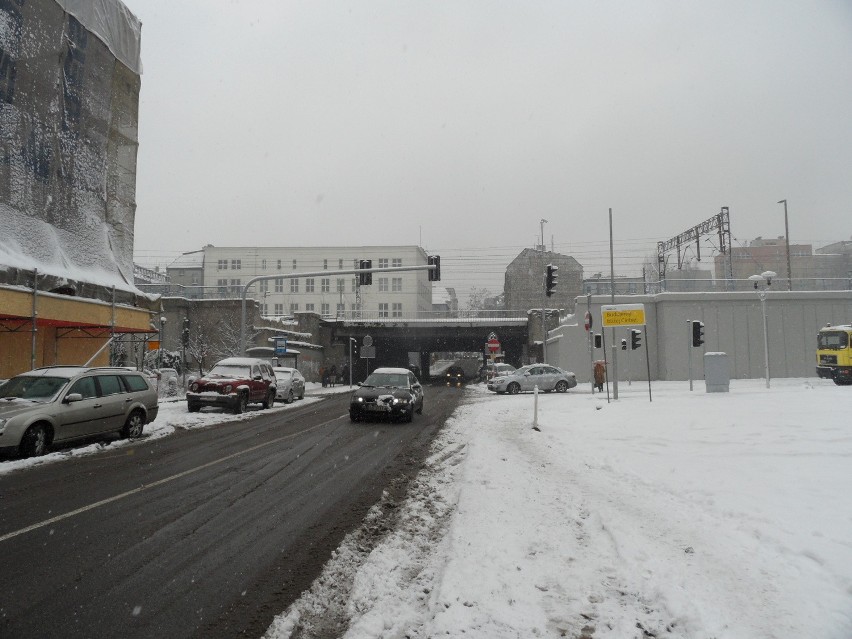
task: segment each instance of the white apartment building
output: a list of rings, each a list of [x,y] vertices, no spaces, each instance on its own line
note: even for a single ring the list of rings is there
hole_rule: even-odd
[[[207,297],[239,297],[245,283],[257,276],[268,276],[281,274],[279,278],[256,282],[247,294],[260,302],[263,315],[278,317],[303,312],[315,312],[324,317],[352,317],[354,313],[364,318],[411,318],[432,310],[432,287],[426,270],[382,273],[374,273],[371,286],[359,286],[356,275],[322,275],[323,271],[351,270],[357,268],[361,259],[372,260],[372,268],[416,266],[427,265],[429,257],[420,246],[304,247],[222,247],[204,246],[203,281]],[[307,277],[299,273],[321,273]]]

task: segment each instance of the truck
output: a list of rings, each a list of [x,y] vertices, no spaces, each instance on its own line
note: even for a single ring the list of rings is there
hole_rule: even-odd
[[[816,365],[816,373],[820,378],[831,379],[838,385],[852,385],[852,323],[841,325],[833,325],[829,324],[819,330],[817,338]]]

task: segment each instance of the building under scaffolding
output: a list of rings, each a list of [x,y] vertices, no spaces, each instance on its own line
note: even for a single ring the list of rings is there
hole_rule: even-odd
[[[95,364],[109,363],[108,339],[139,344],[155,333],[150,318],[159,306],[157,298],[140,291],[133,283],[133,240],[140,71],[140,23],[119,0],[31,0],[25,3],[0,3],[0,195],[0,378],[43,365],[84,363],[101,350]]]

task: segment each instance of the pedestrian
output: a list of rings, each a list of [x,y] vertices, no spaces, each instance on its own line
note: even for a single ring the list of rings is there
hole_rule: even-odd
[[[337,370],[336,365],[332,365],[330,372],[330,382],[332,387],[334,387],[337,380]]]
[[[322,387],[327,387],[328,383],[328,373],[326,367],[321,367],[320,370],[320,374],[322,385]]]
[[[603,360],[597,360],[594,364],[594,378],[595,386],[599,392],[603,392],[603,386],[605,382],[606,378],[606,362]]]
[[[343,384],[347,384],[349,379],[349,367],[348,363],[345,363],[342,368],[341,373],[341,383]]]

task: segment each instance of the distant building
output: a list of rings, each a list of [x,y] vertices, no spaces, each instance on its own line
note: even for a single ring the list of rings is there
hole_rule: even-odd
[[[432,286],[426,270],[373,273],[371,285],[359,285],[357,276],[353,274],[323,276],[323,271],[357,270],[360,260],[371,260],[373,268],[427,266],[427,255],[420,246],[313,247],[219,247],[208,245],[200,251],[184,254],[167,268],[174,285],[172,293],[190,297],[186,292],[202,290],[204,298],[239,298],[246,283],[258,276],[281,276],[256,282],[247,295],[260,303],[262,315],[272,317],[291,317],[300,312],[315,313],[324,318],[343,317],[357,315],[364,318],[414,317],[432,312]],[[309,273],[314,275],[294,277],[293,274]]]
[[[432,294],[432,310],[436,312],[445,313],[453,313],[458,311],[458,301],[455,288],[445,288],[435,284]]]
[[[526,248],[506,268],[504,284],[505,306],[507,310],[527,311],[531,309],[540,309],[544,306],[551,309],[562,309],[573,313],[575,298],[583,293],[583,268],[573,257],[553,252]],[[549,263],[558,267],[558,280],[554,294],[550,297],[544,296],[544,286],[545,268]]]
[[[628,295],[645,293],[644,288],[645,283],[643,277],[615,276],[613,279],[608,276],[604,276],[600,273],[595,273],[592,277],[584,279],[583,284],[583,291],[585,294],[604,295],[612,294],[612,286],[613,280],[615,285],[615,294],[623,294]]]

